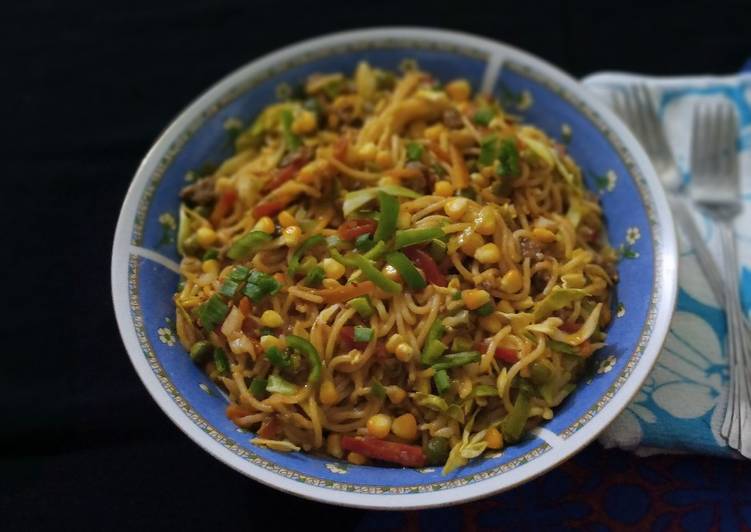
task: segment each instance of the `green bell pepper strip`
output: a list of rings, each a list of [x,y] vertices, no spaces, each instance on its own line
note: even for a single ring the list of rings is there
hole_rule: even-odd
[[[479,316],[484,317],[489,315],[493,313],[495,309],[495,307],[492,301],[489,301],[484,304],[475,310],[475,313]]]
[[[431,365],[437,371],[442,369],[446,369],[463,366],[480,360],[481,356],[479,352],[475,351],[466,351],[468,352],[455,353],[444,356]]]
[[[292,360],[276,347],[271,347],[265,351],[265,356],[269,361],[273,365],[281,369],[290,369],[294,366]]]
[[[426,344],[421,354],[421,364],[430,365],[439,360],[441,356],[448,348],[444,343],[437,339],[434,339]]]
[[[298,392],[298,387],[295,385],[276,375],[270,375],[267,380],[266,391],[272,393],[278,393],[284,395],[293,395]]]
[[[230,259],[237,260],[245,259],[246,257],[272,239],[270,235],[262,231],[256,231],[255,230],[247,233],[234,242],[227,252],[227,255]]]
[[[248,387],[248,391],[257,399],[261,399],[265,396],[268,383],[269,382],[265,379],[257,377],[253,378]]]
[[[447,390],[449,389],[451,384],[449,376],[446,370],[437,370],[433,377],[436,388],[439,394],[443,394]]]
[[[486,108],[481,108],[476,111],[473,117],[473,121],[478,124],[486,126],[490,123],[494,116],[494,112],[491,108],[485,107]]]
[[[427,351],[431,343],[435,340],[440,340],[445,333],[445,328],[442,323],[442,319],[440,316],[435,319],[430,328],[426,337],[421,355],[421,362],[426,365],[429,364],[430,357]],[[442,351],[437,355],[439,356],[444,352]],[[438,349],[437,345],[434,349]]]
[[[303,280],[304,285],[309,287],[316,286],[320,285],[325,277],[325,271],[319,266],[315,266],[308,271]]]
[[[358,267],[355,261],[352,259],[353,255],[349,253],[347,256],[343,256],[336,248],[330,247],[329,252],[332,258],[338,262],[346,267],[356,268]]]
[[[364,319],[368,319],[373,315],[374,311],[369,299],[368,296],[359,296],[352,299],[347,302],[347,306],[354,308],[359,315]]]
[[[394,246],[397,249],[432,241],[434,239],[439,239],[445,236],[444,232],[439,227],[432,227],[434,228],[400,230],[396,231]]]
[[[369,260],[375,260],[379,258],[382,253],[386,251],[386,243],[382,240],[376,243],[373,247],[363,254],[364,257]]]
[[[213,350],[211,344],[207,341],[204,340],[196,342],[191,348],[190,351],[190,356],[192,360],[196,363],[205,363],[210,355],[211,355]]]
[[[520,388],[516,398],[516,401],[512,409],[503,420],[500,425],[504,440],[508,442],[514,442],[518,441],[522,433],[530,412],[529,391],[525,388]]]
[[[365,276],[381,289],[389,293],[400,293],[402,289],[401,285],[389,279],[374,266],[372,262],[363,256],[354,254],[351,259],[355,266],[360,269]]]
[[[571,346],[565,343],[554,340],[548,340],[547,343],[548,346],[551,350],[567,354],[573,355],[577,355],[579,354],[577,350]]]
[[[386,395],[386,391],[383,385],[377,380],[373,380],[370,387],[370,393],[374,396],[379,399],[384,399]]]
[[[472,392],[475,397],[497,397],[499,396],[497,387],[484,384],[476,385]]]
[[[406,153],[408,161],[418,161],[421,159],[424,152],[424,146],[416,142],[411,142],[406,145]]]
[[[310,372],[308,376],[308,383],[313,384],[317,383],[320,380],[322,368],[321,360],[318,352],[314,346],[308,341],[298,336],[293,335],[289,335],[285,338],[287,346],[298,352],[307,358],[310,368]]]
[[[396,228],[399,211],[399,202],[397,198],[379,190],[378,195],[380,210],[380,216],[377,228],[374,237],[374,241],[386,241],[393,237]]]
[[[406,255],[399,251],[395,251],[386,255],[386,262],[397,270],[401,277],[412,290],[421,291],[427,286],[427,282]]]
[[[296,251],[294,253],[289,262],[288,273],[290,277],[294,277],[300,266],[300,262],[303,255],[311,248],[326,243],[326,239],[320,235],[314,235],[303,241]]]

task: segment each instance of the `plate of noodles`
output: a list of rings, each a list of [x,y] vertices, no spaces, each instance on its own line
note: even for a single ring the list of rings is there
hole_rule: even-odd
[[[440,30],[383,28],[340,33],[291,46],[243,66],[204,93],[165,130],[139,167],[121,211],[113,248],[112,292],[121,335],[137,372],[160,407],[192,439],[226,464],[267,485],[319,501],[369,508],[412,508],[453,504],[507,489],[545,472],[587,444],[626,406],[650,371],[667,332],[676,293],[676,240],[664,195],[644,153],[622,124],[569,76],[522,51],[486,39]]]

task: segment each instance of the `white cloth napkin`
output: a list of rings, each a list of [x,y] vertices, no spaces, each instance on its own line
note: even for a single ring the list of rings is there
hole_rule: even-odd
[[[601,436],[600,441],[607,447],[619,447],[643,453],[686,451],[710,454],[731,454],[719,432],[725,409],[728,381],[725,317],[699,266],[689,241],[678,226],[680,255],[679,262],[679,291],[676,310],[667,340],[654,369],[635,399]],[[744,209],[735,226],[741,276],[740,287],[743,306],[747,316],[751,305],[751,146],[751,73],[720,77],[655,78],[623,74],[603,73],[586,77],[583,84],[609,105],[611,94],[620,87],[639,80],[647,84],[658,105],[658,111],[683,177],[684,194],[691,186],[690,149],[693,106],[702,99],[724,98],[735,104],[740,124],[737,147],[739,154]],[[693,212],[700,231],[717,260],[721,260],[719,237],[712,221],[694,207]]]

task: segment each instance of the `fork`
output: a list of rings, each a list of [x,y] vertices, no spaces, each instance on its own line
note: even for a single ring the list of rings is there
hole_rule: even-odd
[[[748,350],[748,341],[744,329],[744,319],[738,291],[739,281],[733,222],[742,209],[737,156],[735,147],[738,129],[737,117],[733,105],[725,100],[698,103],[693,115],[691,162],[693,179],[692,186],[692,198],[717,222],[722,248],[725,278],[724,293],[728,332],[728,347],[730,362],[730,391],[721,433],[727,440],[730,447],[740,451],[745,457],[751,457],[751,397],[749,393],[747,372],[751,367]]]
[[[642,145],[650,158],[666,190],[669,202],[677,223],[684,231],[689,240],[712,291],[716,296],[720,305],[724,306],[724,282],[708,248],[700,234],[693,217],[689,211],[685,198],[679,194],[681,183],[680,172],[668,143],[654,104],[645,83],[638,82],[627,86],[621,91],[613,94],[612,105],[617,114],[623,119]]]

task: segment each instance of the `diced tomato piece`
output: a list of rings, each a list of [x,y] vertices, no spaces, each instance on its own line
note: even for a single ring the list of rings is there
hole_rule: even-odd
[[[344,436],[341,441],[341,445],[344,450],[358,453],[369,458],[398,464],[407,467],[423,467],[426,462],[426,457],[422,448],[418,446],[388,441],[370,437],[357,438],[349,436]]]
[[[498,346],[496,349],[494,354],[494,358],[501,361],[511,364],[515,363],[519,360],[518,351],[513,349]],[[484,352],[486,351],[489,344],[489,342],[487,339],[477,343],[476,347],[479,351]]]
[[[253,413],[247,407],[234,403],[230,403],[226,409],[226,415],[230,420],[236,424],[240,419]]]
[[[339,236],[344,240],[352,240],[364,234],[373,234],[377,227],[377,223],[374,219],[351,219],[344,222],[338,229]]]
[[[276,417],[272,416],[266,418],[262,423],[257,433],[258,436],[265,439],[275,439],[279,435],[281,431],[281,427]]]
[[[263,188],[264,191],[270,191],[275,189],[290,180],[294,178],[301,168],[304,166],[308,159],[308,153],[304,152],[289,164],[277,170],[276,174]]]
[[[354,349],[362,350],[366,348],[369,342],[359,342],[355,341],[354,336],[354,326],[343,326],[340,330],[340,334],[339,338],[342,345],[347,351]]]
[[[244,296],[239,302],[238,307],[241,312],[246,316],[251,313],[252,305],[250,299],[246,296]]]

